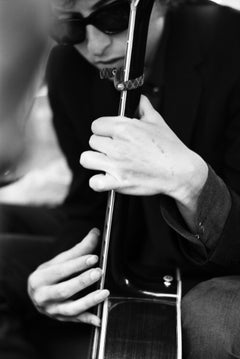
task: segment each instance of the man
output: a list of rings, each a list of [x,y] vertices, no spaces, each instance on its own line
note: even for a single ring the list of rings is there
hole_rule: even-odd
[[[235,13],[215,7],[175,10],[165,13],[165,3],[156,1],[151,18],[146,63],[146,83],[144,91],[159,112],[155,110],[144,96],[140,103],[140,121],[124,118],[108,117],[116,114],[119,96],[111,82],[100,80],[98,70],[104,67],[117,67],[122,64],[126,42],[126,29],[114,34],[99,29],[100,25],[90,23],[80,31],[74,47],[59,47],[53,54],[49,66],[49,94],[55,117],[54,121],[59,140],[74,175],[73,183],[63,209],[68,218],[62,235],[65,248],[84,238],[80,243],[41,265],[29,278],[29,294],[39,311],[61,321],[83,322],[100,325],[98,318],[90,312],[91,308],[109,295],[108,290],[84,294],[80,299],[70,300],[72,296],[99,280],[101,273],[100,268],[91,268],[97,265],[98,257],[94,254],[100,232],[94,228],[84,239],[85,235],[92,227],[103,227],[106,198],[105,190],[113,188],[122,193],[131,195],[129,217],[133,218],[131,227],[127,234],[129,246],[126,256],[130,272],[153,279],[161,272],[177,265],[181,268],[184,278],[189,276],[207,279],[222,275],[239,274],[238,234],[239,192],[238,168],[239,65],[239,18]],[[184,354],[186,358],[229,358],[239,356],[238,331],[238,311],[239,277],[228,277],[201,283],[183,297]],[[114,1],[81,0],[66,3],[57,14],[63,19],[87,17],[97,11],[105,13],[119,4]],[[92,174],[91,170],[103,172],[107,175]],[[88,169],[81,168],[78,163],[81,154],[81,164]],[[219,178],[207,163],[225,180]],[[88,150],[88,140],[94,152]]]

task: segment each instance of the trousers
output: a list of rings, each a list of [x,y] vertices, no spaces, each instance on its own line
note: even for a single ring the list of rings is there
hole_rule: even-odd
[[[59,359],[68,357],[72,359],[84,359],[88,357],[91,329],[88,325],[80,324],[62,323],[46,317],[37,312],[27,294],[27,278],[34,269],[43,262],[51,258],[55,244],[59,223],[55,215],[45,209],[31,209],[23,207],[4,207],[5,214],[10,211],[7,216],[15,214],[20,211],[22,216],[21,229],[17,224],[17,220],[10,233],[2,231],[0,235],[0,359]],[[191,289],[182,299],[183,359],[223,359],[240,358],[240,276],[227,276],[212,279],[202,282]],[[29,221],[29,216],[34,217],[35,221]],[[27,227],[23,226],[25,217]],[[41,217],[41,223],[37,222]]]

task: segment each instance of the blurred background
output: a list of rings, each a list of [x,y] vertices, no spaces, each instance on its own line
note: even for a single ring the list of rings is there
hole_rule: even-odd
[[[67,193],[68,187],[71,180],[71,175],[64,157],[58,145],[52,125],[52,116],[47,97],[47,87],[42,87],[35,99],[33,107],[25,128],[25,139],[27,151],[18,163],[12,174],[6,171],[6,179],[10,176],[14,179],[13,183],[3,187],[0,190],[0,202],[5,203],[25,204],[36,205],[43,205],[45,204],[54,206],[62,202]]]

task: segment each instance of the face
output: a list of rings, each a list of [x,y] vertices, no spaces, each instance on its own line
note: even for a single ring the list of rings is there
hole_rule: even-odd
[[[99,69],[107,67],[118,67],[123,66],[124,59],[126,50],[127,30],[117,34],[112,35],[106,34],[93,25],[90,24],[86,26],[86,36],[85,41],[75,46],[78,52],[89,62]],[[150,65],[162,33],[164,22],[164,11],[158,0],[154,6],[150,21],[147,50],[145,63],[147,67]],[[103,6],[101,0],[77,0],[72,6],[61,8],[61,16],[66,17],[71,17],[73,13],[80,13],[83,17],[87,17],[93,12],[95,7],[99,4],[99,6]],[[113,0],[105,0],[104,6],[115,1]]]

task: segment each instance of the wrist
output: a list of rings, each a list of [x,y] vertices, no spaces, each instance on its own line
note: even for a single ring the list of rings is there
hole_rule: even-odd
[[[199,197],[208,177],[208,166],[204,160],[197,154],[191,151],[190,161],[188,163],[185,168],[184,175],[182,179],[182,183],[179,187],[174,197],[177,202],[178,207],[184,208],[189,211],[193,213],[196,211]]]

